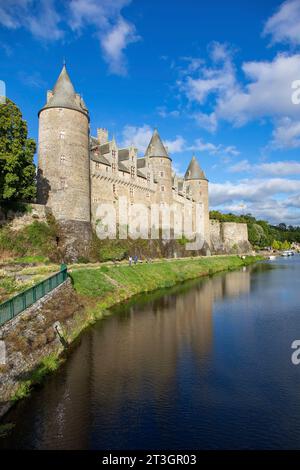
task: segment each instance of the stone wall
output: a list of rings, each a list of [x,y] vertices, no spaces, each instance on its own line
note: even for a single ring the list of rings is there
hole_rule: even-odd
[[[21,381],[26,379],[28,375],[40,362],[42,358],[54,352],[59,352],[64,349],[59,339],[55,326],[58,322],[66,333],[71,332],[74,327],[74,323],[76,320],[76,314],[81,314],[83,309],[69,279],[59,286],[29,308],[10,321],[4,324],[0,329],[0,340],[5,347],[6,353],[6,357],[5,364],[0,365],[0,416],[8,405],[10,399],[17,389]]]
[[[248,239],[248,231],[247,224],[242,223],[226,222],[221,222],[217,220],[210,220],[210,232],[212,252],[215,253],[246,253],[251,251],[251,245]]]
[[[25,211],[16,211],[8,210],[6,213],[0,206],[0,227],[4,225],[8,224],[11,229],[16,231],[20,230],[26,226],[31,224],[35,221],[46,222],[46,215],[47,215],[45,206],[41,204],[28,204],[28,210],[24,212]]]
[[[53,214],[57,220],[73,220],[85,222],[90,222],[90,169],[89,146],[89,123],[87,115],[76,110],[64,108],[48,108],[42,110],[39,117],[39,141],[37,182],[38,186],[38,202],[45,204],[51,208]]]

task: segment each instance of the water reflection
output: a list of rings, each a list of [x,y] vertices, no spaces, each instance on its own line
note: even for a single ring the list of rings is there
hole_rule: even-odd
[[[300,256],[292,259],[256,265],[252,268],[187,283],[174,288],[142,296],[115,309],[112,316],[94,326],[88,331],[63,368],[29,399],[12,411],[6,420],[17,424],[10,437],[0,440],[0,447],[58,449],[143,449],[300,448],[300,367],[293,366],[290,359],[292,341],[300,337],[300,301],[299,290]]]

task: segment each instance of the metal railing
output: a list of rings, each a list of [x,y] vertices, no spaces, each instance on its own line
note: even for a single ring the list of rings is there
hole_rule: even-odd
[[[7,322],[15,317],[27,308],[43,297],[48,293],[61,284],[68,278],[67,266],[62,264],[60,272],[59,272],[33,286],[0,304],[0,326]]]

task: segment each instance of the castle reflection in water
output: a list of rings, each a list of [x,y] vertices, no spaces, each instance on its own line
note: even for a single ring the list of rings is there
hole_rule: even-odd
[[[214,311],[221,300],[247,295],[250,291],[250,272],[245,267],[244,271],[234,272],[188,283],[168,290],[165,294],[157,292],[119,307],[112,316],[96,324],[83,336],[80,344],[56,376],[50,377],[44,388],[33,395],[30,400],[35,403],[27,403],[19,414],[18,419],[23,421],[22,434],[15,429],[14,437],[20,443],[20,447],[26,447],[26,436],[35,437],[35,448],[93,448],[93,431],[97,435],[97,422],[101,422],[101,428],[111,431],[114,427],[114,420],[120,420],[120,413],[126,423],[126,413],[130,413],[130,408],[139,409],[141,420],[148,420],[150,425],[157,411],[161,412],[178,401],[176,382],[178,373],[186,374],[188,384],[189,364],[192,358],[198,365],[197,371],[201,374],[202,366],[211,359],[214,334]],[[33,406],[36,410],[33,421],[26,423],[26,414]],[[23,431],[28,425],[28,433]],[[145,417],[145,402],[147,410]]]

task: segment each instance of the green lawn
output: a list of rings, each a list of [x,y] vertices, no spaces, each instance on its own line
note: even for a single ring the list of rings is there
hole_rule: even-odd
[[[124,291],[132,295],[136,293],[145,292],[174,285],[173,284],[205,275],[209,275],[219,272],[233,269],[237,269],[258,259],[257,257],[248,257],[244,260],[236,256],[218,256],[214,257],[190,259],[172,260],[165,260],[160,262],[147,264],[145,263],[131,266],[125,265],[111,266],[107,266],[96,269],[82,269],[72,272],[71,276],[73,280],[75,290],[81,295],[85,297],[98,298],[104,297],[108,293]]]

